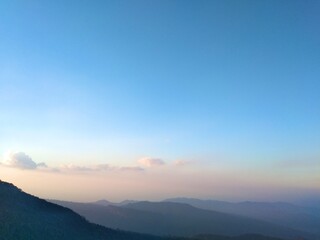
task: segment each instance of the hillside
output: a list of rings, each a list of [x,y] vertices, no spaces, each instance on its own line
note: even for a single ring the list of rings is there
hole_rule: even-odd
[[[71,240],[129,240],[159,240],[162,238],[114,230],[110,229],[90,223],[80,216],[69,209],[60,206],[46,201],[23,192],[12,184],[0,181],[0,240],[60,240],[64,239]]]

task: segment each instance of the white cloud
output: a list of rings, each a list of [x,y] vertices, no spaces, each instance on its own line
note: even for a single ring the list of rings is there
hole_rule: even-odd
[[[3,164],[6,166],[15,168],[26,169],[35,169],[37,168],[37,164],[32,160],[32,158],[27,155],[23,152],[10,152],[6,154],[5,157]],[[43,163],[41,163],[41,166],[43,166]]]
[[[144,158],[142,158],[138,160],[138,163],[142,165],[142,166],[149,167],[154,167],[161,166],[165,165],[165,163],[162,159],[158,158],[146,157]]]
[[[22,152],[18,152],[8,151],[4,156],[4,161],[0,164],[5,167],[16,168],[20,169],[35,170],[47,172],[57,172],[61,171],[57,168],[54,168],[48,167],[46,163],[43,162],[37,163],[29,156],[26,153]]]

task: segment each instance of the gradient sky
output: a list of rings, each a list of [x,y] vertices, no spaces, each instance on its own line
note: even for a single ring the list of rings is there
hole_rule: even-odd
[[[248,199],[285,200],[320,199],[320,2],[315,0],[287,1],[230,0],[226,1],[164,1],[122,1],[67,1],[5,0],[0,2],[0,156],[0,178],[10,181],[38,196],[74,200],[91,200],[97,198],[120,200],[127,198],[144,199],[157,199],[176,196],[187,196],[236,200]],[[67,182],[63,190],[59,184]]]

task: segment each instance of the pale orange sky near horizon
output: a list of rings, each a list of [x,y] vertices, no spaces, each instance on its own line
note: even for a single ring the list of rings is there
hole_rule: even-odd
[[[95,168],[62,168],[57,171],[53,171],[46,169],[21,169],[0,165],[0,179],[13,183],[24,191],[46,199],[53,199],[84,202],[88,202],[103,199],[117,202],[128,199],[139,200],[161,200],[173,197],[190,197],[234,201],[287,201],[292,202],[301,200],[301,196],[306,197],[319,196],[319,178],[314,170],[313,177],[309,175],[306,179],[301,178],[297,180],[297,175],[286,174],[282,171],[275,171],[251,169],[234,169],[226,168],[208,169],[190,164],[190,166],[177,166],[173,165],[155,166],[141,169],[128,169],[112,168],[102,171]]]

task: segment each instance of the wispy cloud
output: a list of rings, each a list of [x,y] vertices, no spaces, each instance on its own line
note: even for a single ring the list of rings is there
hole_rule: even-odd
[[[112,170],[112,167],[111,167],[107,164],[92,165],[88,166],[83,165],[67,164],[66,165],[62,165],[59,167],[61,170],[74,171],[84,172],[93,171],[107,171]]]
[[[43,162],[37,164],[37,168],[48,168],[47,164]]]
[[[144,171],[144,169],[140,167],[136,166],[120,166],[122,167],[116,166],[111,166],[108,164],[87,165],[79,165],[69,164],[67,165],[62,165],[59,167],[60,171],[65,172],[69,172],[67,171],[74,172],[101,172],[120,171]]]
[[[165,164],[164,160],[163,160],[159,158],[145,157],[146,158],[142,158],[138,160],[138,163],[143,166],[148,167],[156,167],[165,165]]]

